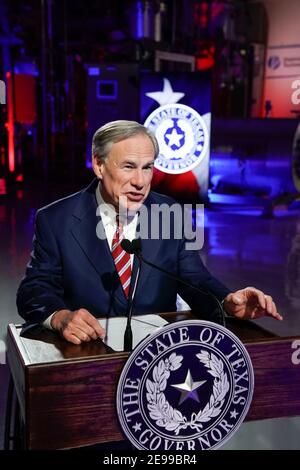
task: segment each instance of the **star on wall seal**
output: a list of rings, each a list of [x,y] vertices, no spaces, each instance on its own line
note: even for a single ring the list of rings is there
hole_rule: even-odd
[[[131,354],[120,376],[117,393],[117,410],[120,423],[126,436],[137,449],[154,450],[205,450],[218,448],[234,434],[242,423],[248,411],[252,399],[254,384],[253,368],[247,351],[239,339],[226,328],[207,321],[197,320],[188,320],[167,325],[142,341]]]

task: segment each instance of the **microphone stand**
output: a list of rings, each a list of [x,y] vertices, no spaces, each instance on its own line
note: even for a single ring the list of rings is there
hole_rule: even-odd
[[[133,311],[134,301],[136,291],[141,267],[141,262],[140,257],[136,255],[138,259],[139,264],[135,278],[133,289],[131,290],[130,295],[128,300],[127,311],[126,310],[127,322],[126,327],[124,335],[124,351],[128,352],[132,351],[133,341],[133,337],[131,325],[132,311]]]

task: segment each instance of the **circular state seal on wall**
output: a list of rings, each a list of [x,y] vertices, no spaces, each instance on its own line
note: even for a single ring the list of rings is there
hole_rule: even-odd
[[[117,410],[120,423],[126,436],[137,449],[178,451],[183,450],[204,450],[220,448],[237,430],[244,420],[252,399],[254,384],[253,369],[249,355],[240,340],[224,327],[207,321],[190,320],[177,322],[164,327],[142,341],[131,354],[120,376],[117,393]]]
[[[200,114],[190,107],[182,104],[170,104],[161,106],[151,113],[143,125],[153,132],[158,140],[160,152],[155,162],[155,168],[166,173],[175,174],[185,173],[198,165],[205,156],[208,149],[209,139],[209,133],[206,125]]]

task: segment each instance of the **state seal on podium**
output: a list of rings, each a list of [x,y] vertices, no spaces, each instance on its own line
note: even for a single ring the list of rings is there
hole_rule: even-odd
[[[119,421],[126,436],[137,449],[167,451],[195,451],[219,448],[235,433],[242,423],[248,411],[252,398],[254,386],[254,376],[252,364],[247,351],[241,341],[232,333],[222,326],[207,321],[197,320],[188,320],[169,324],[146,338],[134,349],[124,367],[119,380],[117,392],[117,409]]]

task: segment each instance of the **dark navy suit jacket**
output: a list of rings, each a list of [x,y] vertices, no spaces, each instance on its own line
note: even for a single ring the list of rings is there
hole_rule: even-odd
[[[97,205],[95,193],[98,180],[94,180],[86,189],[42,208],[37,213],[33,249],[30,261],[27,266],[26,275],[20,285],[17,295],[18,314],[31,323],[41,322],[58,309],[76,310],[84,307],[97,317],[124,315],[126,311],[127,301],[119,280],[107,241],[97,238],[96,227],[102,220],[96,213]],[[179,284],[162,273],[143,264],[135,297],[134,314],[175,311],[177,292],[196,311],[201,313],[201,317],[214,320],[216,313],[216,302],[208,296],[202,295],[189,288]],[[184,238],[176,239],[171,235],[171,239],[142,239],[142,255],[150,261],[196,285],[210,291],[221,300],[229,293],[228,289],[210,274],[203,264],[197,251],[186,251]],[[173,204],[174,200],[151,191],[145,203],[148,208],[153,204]],[[137,261],[134,260],[133,275],[137,267]]]

